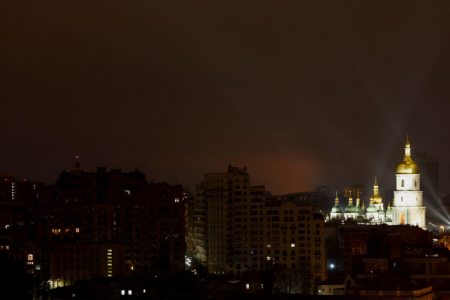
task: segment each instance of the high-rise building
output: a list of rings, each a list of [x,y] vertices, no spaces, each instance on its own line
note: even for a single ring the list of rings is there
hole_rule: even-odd
[[[227,173],[207,173],[203,182],[197,185],[195,200],[195,239],[194,256],[207,267],[209,272],[213,274],[233,274],[239,276],[243,271],[256,269],[261,270],[278,264],[307,273],[311,280],[326,280],[326,262],[324,222],[323,216],[315,213],[312,205],[301,205],[292,201],[265,201],[265,186],[251,186],[249,175],[246,168],[241,169],[230,165]]]
[[[437,158],[428,156],[426,153],[412,152],[411,156],[414,161],[418,166],[420,171],[420,185],[423,192],[423,200],[425,205],[433,210],[433,208],[436,209],[441,205],[439,190],[439,162]]]
[[[34,191],[34,196],[20,201],[0,201],[0,251],[4,251],[11,259],[23,262],[30,274],[39,274],[41,278],[51,281],[53,287],[73,284],[77,280],[83,280],[98,276],[109,277],[113,276],[139,274],[150,272],[175,272],[184,270],[185,240],[185,223],[183,189],[181,185],[170,185],[166,183],[148,183],[143,173],[136,171],[125,173],[118,169],[97,168],[97,172],[88,172],[79,170],[63,171],[55,184]]]
[[[37,190],[42,188],[46,185],[43,183],[36,182],[25,179],[19,180],[13,176],[9,174],[0,174],[0,202],[12,202],[12,201],[20,203],[20,202],[32,198],[36,191]]]

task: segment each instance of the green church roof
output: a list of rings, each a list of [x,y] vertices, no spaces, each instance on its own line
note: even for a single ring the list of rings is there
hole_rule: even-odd
[[[368,214],[369,213],[373,213],[378,212],[377,208],[372,204],[374,203],[371,203],[367,209]]]
[[[345,211],[345,213],[355,213],[356,211],[356,209],[354,205],[350,203],[346,208]]]
[[[339,205],[340,204],[336,204],[331,210],[332,213],[342,213],[342,209],[341,208]]]

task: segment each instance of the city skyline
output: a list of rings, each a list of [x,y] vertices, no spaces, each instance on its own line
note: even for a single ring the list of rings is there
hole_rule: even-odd
[[[90,172],[96,172],[96,168],[105,168],[109,170],[119,169],[125,172],[130,172],[134,170],[138,170],[146,175],[146,179],[150,182],[154,181],[159,182],[166,182],[170,184],[180,184],[187,187],[192,191],[195,190],[196,182],[192,185],[185,182],[181,182],[177,177],[172,181],[168,180],[158,179],[158,176],[152,177],[146,172],[147,166],[137,166],[128,170],[124,169],[119,166],[109,167],[101,166],[97,165],[96,167],[85,167],[79,155],[77,155],[72,160],[71,166],[61,169],[59,173],[53,175],[53,180],[47,182],[36,180],[27,176],[19,176],[10,172],[3,172],[0,169],[0,175],[14,177],[18,180],[22,179],[31,180],[50,185],[55,183],[60,173],[67,170],[74,170],[78,169]],[[264,185],[268,191],[273,192],[273,194],[288,194],[298,192],[314,191],[318,186],[330,186],[331,190],[335,190],[340,193],[346,193],[345,190],[362,183],[361,182],[346,182],[343,186],[339,187],[333,186],[329,184],[316,182],[317,183],[311,185],[309,189],[277,192],[272,190],[270,186],[256,182],[252,182],[252,184],[260,185]],[[388,187],[394,186],[393,180],[387,180],[382,176],[380,182],[387,183],[387,185],[380,188],[382,195],[394,189]],[[372,181],[367,184],[363,183],[366,190],[370,190],[373,183],[373,177],[368,179]],[[216,173],[216,170],[210,170],[203,173],[202,177],[212,173]],[[395,170],[396,166],[392,168],[387,168],[387,170]],[[255,177],[261,177],[261,174],[255,174]],[[368,196],[367,194],[363,200],[368,200]],[[247,165],[239,166],[237,167],[248,167]],[[417,151],[414,147],[412,151]],[[250,167],[250,173],[253,173]],[[376,175],[375,178],[380,178]],[[386,202],[390,201],[388,198]],[[230,165],[235,165],[231,163]],[[151,172],[152,175],[154,172]]]
[[[7,1],[0,6],[0,263],[0,299],[188,299],[370,299],[374,297],[432,299],[450,298],[450,133],[447,126],[450,107],[450,2],[398,1],[261,0],[255,1],[38,1],[30,3]]]
[[[16,3],[7,3],[0,14],[1,35],[6,46],[0,49],[1,109],[0,130],[3,148],[0,158],[0,171],[49,183],[64,169],[71,168],[73,156],[80,155],[84,169],[95,170],[97,166],[118,167],[126,171],[143,166],[150,180],[185,183],[192,189],[206,172],[219,171],[229,164],[249,167],[255,184],[264,185],[276,194],[310,190],[317,185],[327,185],[340,190],[353,184],[371,185],[374,177],[378,176],[381,191],[393,189],[392,176],[407,131],[415,148],[440,160],[440,192],[450,192],[450,161],[446,153],[450,145],[450,134],[446,129],[449,87],[447,83],[450,60],[446,54],[450,47],[448,39],[450,3],[433,6],[414,1],[401,5],[389,2],[347,4],[306,2],[283,5],[263,1],[256,4],[239,2],[238,9],[229,4],[197,4],[143,3],[133,6],[117,2],[38,4],[22,7]]]

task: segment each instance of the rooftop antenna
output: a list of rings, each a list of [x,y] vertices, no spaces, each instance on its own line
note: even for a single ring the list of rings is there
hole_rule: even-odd
[[[75,156],[75,169],[77,170],[81,169],[80,168],[79,156]]]

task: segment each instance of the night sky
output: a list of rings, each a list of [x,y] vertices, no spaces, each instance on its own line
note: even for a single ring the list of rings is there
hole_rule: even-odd
[[[74,155],[80,155],[83,169],[95,170],[98,165],[130,171],[143,166],[150,180],[184,183],[193,190],[207,172],[226,172],[228,164],[248,167],[254,185],[266,185],[274,194],[313,190],[318,185],[330,185],[334,191],[360,182],[371,188],[374,176],[378,176],[382,195],[387,188],[394,188],[395,162],[402,160],[407,131],[413,148],[439,158],[441,192],[450,192],[450,100],[450,1],[275,1],[74,1],[32,2],[4,1],[0,6],[0,172],[13,174],[17,177],[53,183],[62,169],[73,169]]]

